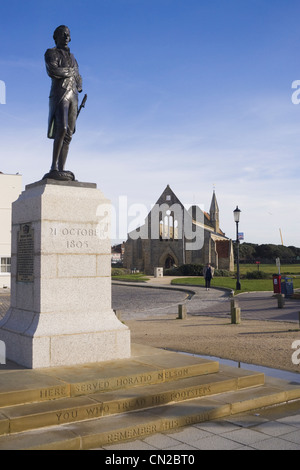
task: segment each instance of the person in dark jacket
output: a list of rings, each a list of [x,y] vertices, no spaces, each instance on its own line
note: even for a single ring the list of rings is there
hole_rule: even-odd
[[[68,45],[71,40],[69,28],[65,25],[61,25],[54,31],[53,38],[57,46],[47,50],[45,54],[45,61],[47,73],[52,78],[52,83],[49,100],[48,138],[54,139],[51,171],[64,171],[66,161],[71,140],[74,133],[78,109],[78,95],[82,90],[82,79],[79,73],[78,65],[73,54],[71,54]]]
[[[205,285],[207,292],[210,288],[211,280],[212,280],[213,276],[213,269],[209,263],[208,262],[206,266],[204,269],[203,273],[205,280]]]

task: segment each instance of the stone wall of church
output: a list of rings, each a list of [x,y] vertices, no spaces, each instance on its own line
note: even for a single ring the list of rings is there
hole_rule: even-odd
[[[204,265],[209,263],[217,269],[224,269],[233,271],[234,267],[232,244],[231,240],[226,240],[223,242],[217,242],[212,239],[210,232],[205,231],[204,242],[203,247],[199,250],[186,250],[183,254],[183,245],[182,240],[143,240],[141,239],[133,240],[129,238],[126,243],[123,263],[125,268],[132,269],[136,269],[150,275],[154,275],[154,267],[168,267],[168,262],[177,266],[184,264],[200,264]]]

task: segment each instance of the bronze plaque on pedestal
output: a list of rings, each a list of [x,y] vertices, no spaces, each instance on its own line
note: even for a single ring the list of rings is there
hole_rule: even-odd
[[[34,278],[34,230],[32,229],[31,223],[21,224],[19,233],[18,231],[17,250],[17,282],[33,282]]]

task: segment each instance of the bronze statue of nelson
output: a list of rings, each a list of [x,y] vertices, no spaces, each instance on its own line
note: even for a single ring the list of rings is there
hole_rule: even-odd
[[[65,165],[67,158],[70,143],[75,130],[76,121],[78,113],[78,93],[82,92],[82,79],[80,75],[77,62],[73,54],[71,54],[68,45],[71,40],[69,28],[64,25],[60,25],[54,32],[53,37],[56,47],[47,50],[45,54],[45,61],[47,73],[52,78],[52,84],[49,99],[49,107],[48,138],[54,139],[53,148],[52,163],[50,171],[44,178],[49,178],[65,180],[74,180],[74,176],[72,172],[65,171]]]

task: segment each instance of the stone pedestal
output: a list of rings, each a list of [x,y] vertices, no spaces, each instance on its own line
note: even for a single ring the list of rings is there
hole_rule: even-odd
[[[99,362],[130,357],[130,330],[118,320],[111,307],[111,246],[109,232],[109,222],[110,203],[97,188],[95,184],[44,180],[28,186],[13,205],[12,218],[12,256],[11,305],[5,317],[0,323],[0,340],[5,341],[7,358],[29,368],[38,368]]]

